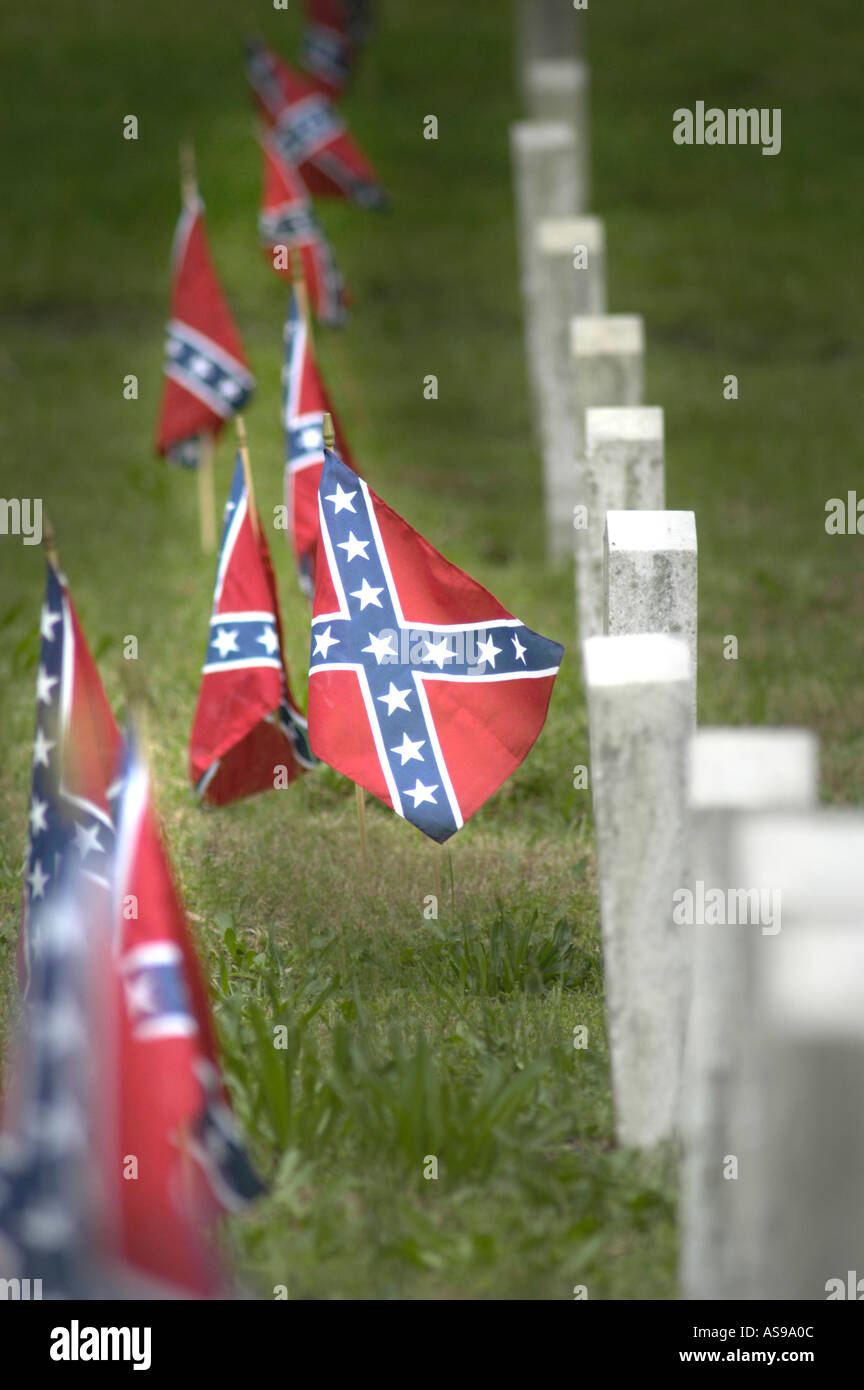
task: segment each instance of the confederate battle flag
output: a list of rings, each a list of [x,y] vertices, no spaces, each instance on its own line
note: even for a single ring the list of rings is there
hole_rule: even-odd
[[[343,324],[347,317],[348,294],[328,241],[314,211],[303,181],[295,168],[283,158],[269,137],[261,141],[264,160],[264,179],[259,224],[260,239],[274,270],[284,278],[293,280],[292,250],[299,254],[313,310],[320,323],[330,326]]]
[[[323,416],[329,412],[333,422],[337,450],[343,461],[353,468],[352,459],[315,359],[310,327],[303,305],[305,296],[301,283],[292,284],[284,332],[285,354],[283,373],[283,420],[285,440],[285,497],[291,541],[297,565],[301,588],[310,598],[314,592],[315,553],[319,531],[318,510],[318,489],[324,461]]]
[[[356,782],[436,841],[445,842],[493,794],[525,758],[542,729],[563,649],[558,643],[537,634],[507,612],[490,593],[445,558],[382,501],[335,454],[327,450],[319,489],[320,538],[317,556],[310,664],[309,727],[311,745],[317,756]]]
[[[139,1274],[183,1289],[192,1296],[224,1295],[226,1281],[209,1238],[208,1225],[223,1212],[238,1210],[264,1190],[246,1156],[225,1092],[207,991],[169,861],[149,799],[149,777],[132,744],[117,781],[113,948],[117,986],[115,1017],[116,1088],[114,1106],[115,1163],[113,1242],[119,1260]],[[133,1181],[124,1169],[132,1155],[137,1163]]]
[[[348,198],[365,207],[382,209],[388,202],[378,175],[349,133],[343,119],[316,84],[291,68],[260,41],[254,39],[247,42],[247,74],[264,121],[272,128],[271,137],[282,158],[298,170],[311,195]]]
[[[300,58],[301,65],[313,81],[331,98],[338,98],[346,88],[356,61],[358,51],[367,40],[371,24],[371,6],[367,0],[305,0],[307,23],[302,39]]]
[[[165,377],[156,441],[157,450],[173,463],[196,468],[200,460],[203,435],[217,436],[228,419],[248,403],[255,385],[235,325],[211,261],[205,229],[203,204],[197,196],[186,201],[178,223],[173,250],[173,285],[165,351]]]
[[[226,508],[205,663],[190,742],[190,776],[198,799],[217,806],[292,781],[316,762],[309,752],[305,721],[292,697],[284,652],[278,600],[268,546],[245,481],[242,459],[238,457],[231,493]]]
[[[45,595],[40,617],[41,646],[36,685],[36,723],[32,760],[32,783],[28,817],[30,838],[27,885],[19,950],[19,968],[25,987],[38,941],[36,909],[70,865],[79,866],[85,879],[107,890],[114,834],[108,795],[122,740],[63,577],[49,561],[47,566]]]

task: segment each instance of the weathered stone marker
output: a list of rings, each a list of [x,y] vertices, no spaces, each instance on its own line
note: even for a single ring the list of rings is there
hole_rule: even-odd
[[[528,69],[534,62],[545,59],[556,60],[577,58],[582,54],[584,47],[584,29],[585,13],[573,5],[572,0],[516,0],[516,22],[515,47],[519,82],[525,107],[530,110],[530,92],[527,81]]]
[[[605,629],[604,592],[604,536],[607,510],[663,510],[665,503],[664,459],[664,413],[659,407],[592,407],[585,412],[585,501],[587,508],[586,525],[581,540],[584,556],[580,574],[579,598],[580,634],[583,638],[602,634]]]
[[[587,564],[587,548],[582,542],[589,517],[586,484],[585,453],[585,412],[590,406],[641,406],[644,374],[644,326],[641,316],[635,315],[574,316],[570,324],[570,366],[572,374],[572,439],[567,442],[571,450],[571,484],[565,499],[572,509],[577,573],[577,593],[583,589],[583,573]]]
[[[864,945],[864,813],[824,810],[796,815],[741,816],[732,834],[733,871],[739,883],[771,884],[782,900],[782,932],[764,939],[757,954],[752,1103],[740,1118],[741,1161],[732,1228],[740,1262],[735,1296],[743,1299],[818,1300],[840,1296],[863,1277],[861,1250],[864,1246]]]
[[[538,306],[539,284],[539,254],[537,244],[537,225],[542,219],[574,216],[582,211],[578,204],[576,182],[576,137],[572,126],[561,123],[526,122],[515,122],[509,128],[516,203],[516,224],[527,360],[535,411],[540,411],[539,382],[540,362],[545,360]]]
[[[589,68],[583,61],[556,58],[533,61],[525,67],[526,107],[531,118],[540,121],[561,121],[573,126],[576,137],[577,181],[579,204],[584,210],[590,207],[590,181]]]
[[[692,679],[687,645],[681,640],[661,634],[589,638],[583,645],[584,673],[588,702],[592,785],[596,831],[606,995],[617,1135],[623,1145],[650,1146],[672,1135],[678,1110],[684,1022],[685,967],[680,930],[672,921],[673,892],[688,882],[686,835],[686,749],[692,726]]]
[[[590,406],[637,405],[642,403],[644,372],[644,323],[640,315],[575,316],[570,325],[570,351],[579,434],[584,435],[584,424],[578,411]]]
[[[736,1240],[736,1206],[740,1177],[729,1176],[731,1156],[741,1159],[740,1126],[745,1112],[754,1110],[748,1091],[754,1071],[755,978],[752,967],[757,944],[749,939],[759,926],[727,921],[695,922],[683,928],[691,967],[681,1115],[683,1154],[680,1208],[680,1260],[682,1295],[689,1299],[727,1299],[736,1297],[741,1275]],[[738,889],[730,860],[730,834],[740,813],[750,810],[804,809],[816,804],[818,793],[818,747],[815,735],[801,729],[701,728],[690,743],[689,798],[691,825],[691,864],[694,883],[703,883],[706,892],[735,893]]]
[[[535,313],[538,327],[533,339],[538,357],[531,370],[535,393],[536,418],[543,451],[547,548],[547,556],[555,563],[570,559],[573,548],[573,506],[577,500],[574,488],[573,457],[575,442],[574,403],[569,359],[570,321],[575,315],[603,315],[606,297],[604,223],[594,217],[544,218],[536,226],[537,288],[533,305],[526,305],[526,313]]]
[[[510,146],[514,180],[517,220],[517,235],[523,290],[533,290],[533,269],[536,263],[536,225],[541,218],[574,216],[584,212],[579,205],[576,181],[576,137],[572,126],[561,122],[518,121],[510,125]]]
[[[693,683],[692,706],[695,716],[697,640],[697,547],[695,515],[688,511],[610,511],[606,513],[605,550],[605,632],[610,635],[633,633],[660,632],[684,638],[690,653]]]

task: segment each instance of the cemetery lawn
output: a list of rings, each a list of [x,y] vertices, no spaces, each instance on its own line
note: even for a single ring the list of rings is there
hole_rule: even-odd
[[[506,126],[517,115],[508,7],[495,0],[388,3],[346,113],[395,200],[386,216],[334,204],[319,207],[354,295],[354,317],[344,333],[318,333],[319,355],[363,474],[380,494],[529,624],[568,647],[546,729],[525,765],[443,853],[376,803],[368,803],[370,868],[360,861],[352,788],[329,769],[225,811],[203,813],[190,803],[184,754],[195,703],[215,564],[198,550],[195,481],[152,458],[180,135],[194,133],[213,252],[260,385],[247,419],[259,503],[266,517],[281,499],[279,383],[284,292],[254,242],[259,173],[234,4],[226,0],[127,7],[49,2],[2,20],[7,205],[2,259],[0,495],[41,496],[54,519],[70,588],[113,705],[122,714],[130,696],[143,708],[159,812],[211,980],[234,1102],[272,1194],[226,1232],[235,1267],[253,1296],[304,1298],[571,1298],[578,1284],[593,1298],[675,1298],[674,1160],[622,1152],[613,1144],[589,791],[573,789],[573,766],[589,762],[569,573],[547,575],[542,564],[540,472],[526,397]],[[733,0],[715,13],[675,0],[658,7],[627,0],[591,17],[594,210],[606,217],[611,311],[645,314],[648,350],[646,402],[666,407],[668,506],[696,509],[700,554],[700,718],[703,723],[803,723],[820,734],[825,799],[859,804],[864,786],[862,538],[825,535],[825,502],[859,483],[863,186],[853,178],[864,136],[858,89],[864,34],[853,0],[826,0],[819,9]],[[12,538],[0,538],[0,929],[2,1033],[7,1041],[16,1018],[13,968],[26,820],[43,557]],[[783,108],[783,152],[771,159],[752,148],[680,148],[671,143],[672,111],[696,103]],[[272,535],[295,691],[304,701],[309,626],[282,533]],[[290,55],[297,16],[262,5],[250,24]],[[216,460],[219,510],[229,483],[233,452],[226,438]],[[438,142],[420,138],[425,114],[439,116]],[[138,116],[138,142],[122,139],[122,118]],[[423,376],[438,376],[439,400],[423,400]],[[723,400],[723,376],[738,376],[739,400]],[[139,661],[123,661],[124,636],[138,637]],[[122,399],[127,373],[140,381],[138,401]],[[438,921],[422,916],[428,894],[439,897]],[[738,638],[738,660],[723,657],[728,635]]]

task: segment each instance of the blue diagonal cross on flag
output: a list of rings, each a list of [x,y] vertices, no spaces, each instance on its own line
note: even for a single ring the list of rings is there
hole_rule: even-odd
[[[491,594],[442,556],[376,496],[334,453],[327,451],[319,490],[320,538],[310,660],[309,729],[313,750],[437,841],[446,841],[523,760],[541,729],[563,649],[510,615]]]
[[[36,684],[36,724],[32,755],[32,785],[28,819],[30,836],[25,922],[21,940],[22,969],[26,975],[37,945],[36,932],[28,929],[29,912],[53,889],[62,866],[70,862],[80,865],[84,877],[107,889],[114,840],[114,825],[108,798],[120,737],[91,658],[63,577],[48,563],[44,601],[40,616],[40,653]]]
[[[254,379],[246,367],[211,338],[178,319],[169,321],[165,350],[165,374],[199,399],[215,414],[225,419],[243,408],[248,402],[254,390]]]

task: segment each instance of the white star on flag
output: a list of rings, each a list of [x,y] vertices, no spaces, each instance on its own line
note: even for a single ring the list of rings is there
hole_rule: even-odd
[[[31,886],[31,896],[34,898],[40,898],[44,897],[44,889],[48,882],[48,875],[43,872],[40,862],[38,860],[34,862],[33,871],[28,876],[28,881]]]
[[[383,606],[378,596],[382,592],[382,588],[373,588],[364,577],[362,583],[361,590],[352,592],[350,596],[359,598],[361,605],[361,611],[371,604],[379,607]]]
[[[322,439],[322,433],[321,428],[313,425],[309,425],[302,430],[300,438],[301,443],[305,449],[310,450],[321,447]]]
[[[49,1010],[44,1010],[34,1018],[36,1031],[41,1041],[53,1050],[65,1051],[74,1045],[82,1045],[86,1043],[86,1032],[84,1027],[82,1014],[69,1003],[54,1006]]]
[[[39,1208],[30,1207],[22,1218],[21,1230],[30,1245],[40,1249],[60,1249],[70,1238],[74,1231],[74,1222],[68,1211],[58,1201],[44,1201]],[[54,1142],[57,1149],[67,1147],[67,1134],[61,1133],[56,1141],[52,1130],[47,1135],[47,1142]],[[80,1134],[76,1133],[73,1137],[78,1138]]]
[[[454,654],[452,650],[447,646],[447,639],[443,638],[434,643],[426,640],[425,645],[427,650],[427,654],[425,659],[433,662],[438,666],[439,670],[443,668],[445,661],[453,658]]]
[[[394,683],[391,681],[386,695],[378,697],[379,701],[386,703],[388,715],[392,715],[395,709],[400,709],[406,712],[410,712],[406,697],[408,696],[410,690],[400,690],[396,688]]]
[[[414,788],[406,790],[406,795],[414,797],[414,809],[425,802],[437,805],[435,797],[431,794],[437,789],[438,784],[433,784],[427,787],[422,784],[418,778]]]
[[[490,636],[485,642],[477,641],[478,663],[487,662],[494,668],[495,666],[495,658],[502,650],[494,645],[493,639]]]
[[[74,1100],[70,1099],[43,1106],[37,1114],[35,1122],[40,1140],[51,1147],[55,1153],[75,1147],[83,1147],[85,1134],[79,1110]],[[30,1241],[51,1245],[69,1236],[73,1224],[69,1215],[58,1206],[49,1203],[46,1208],[28,1214],[31,1231]]]
[[[33,747],[33,766],[40,764],[48,768],[49,764],[48,756],[50,752],[56,745],[56,741],[48,740],[45,735],[42,729],[37,729]]]
[[[268,625],[263,630],[261,634],[257,637],[256,641],[264,646],[268,656],[273,654],[278,648],[279,643],[274,628]]]
[[[135,979],[126,982],[126,996],[131,1009],[142,1014],[155,1012],[155,1002],[151,982],[146,975],[142,975]]]
[[[51,693],[53,686],[58,683],[59,677],[50,677],[44,667],[40,666],[37,672],[37,701],[47,704],[50,704],[53,698]]]
[[[519,641],[518,637],[514,634],[512,638],[514,645],[515,655],[515,659],[521,660],[523,664],[527,664],[525,658],[526,649]]]
[[[348,492],[343,489],[340,483],[337,482],[337,487],[336,492],[326,497],[326,500],[334,503],[334,514],[338,515],[341,511],[346,510],[353,512],[357,511],[351,501],[356,494],[356,490]]]
[[[237,640],[238,629],[229,630],[220,627],[216,636],[213,640],[213,644],[219,652],[220,657],[224,658],[231,652],[238,652]]]
[[[402,766],[412,759],[423,761],[423,755],[418,750],[424,745],[425,740],[412,741],[405,732],[403,736],[402,744],[391,749],[392,752],[401,756]]]
[[[43,604],[40,614],[40,633],[41,637],[48,641],[54,641],[54,625],[61,620],[62,612],[53,612],[47,606]]]
[[[315,636],[315,648],[314,655],[320,655],[326,658],[330,647],[339,644],[339,639],[336,639],[331,636],[331,624],[327,628],[323,633]]]
[[[97,824],[88,828],[78,822],[75,826],[77,845],[83,860],[89,852],[101,851],[102,847],[98,839],[99,828]]]
[[[47,830],[47,822],[46,815],[48,807],[48,803],[40,800],[39,798],[34,796],[29,813],[29,818],[31,829],[31,834],[35,835],[43,831]]]
[[[385,656],[391,656],[396,657],[398,654],[395,648],[391,647],[392,638],[389,634],[383,637],[377,637],[373,634],[369,633],[370,643],[366,648],[362,649],[364,653],[370,653],[374,655],[379,666]]]
[[[346,561],[350,562],[354,558],[359,556],[365,560],[369,558],[366,552],[370,540],[361,541],[356,538],[353,533],[349,531],[349,536],[347,541],[338,543],[338,548],[346,549]]]

